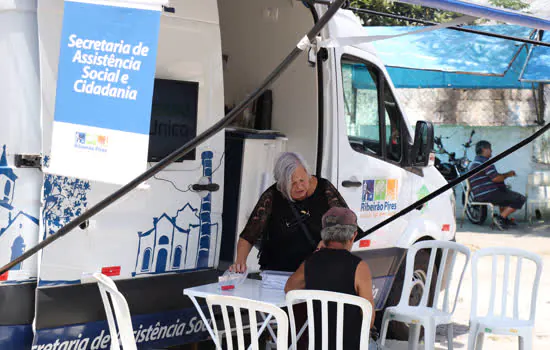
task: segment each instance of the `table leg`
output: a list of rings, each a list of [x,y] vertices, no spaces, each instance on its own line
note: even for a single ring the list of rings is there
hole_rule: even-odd
[[[300,330],[297,335],[296,340],[298,342],[305,331],[307,327],[308,323],[308,321],[306,321]],[[297,349],[297,344],[291,344],[291,345],[288,350]]]
[[[268,325],[270,320],[271,320],[272,316],[270,313],[266,319],[265,316],[262,312],[262,316],[264,319],[264,321],[262,325],[258,331],[258,335],[259,337]],[[273,336],[274,336],[272,332],[271,334]],[[251,324],[250,327],[252,326]],[[271,326],[270,329],[271,331]]]
[[[197,310],[205,325],[217,349],[222,349],[220,343],[218,342],[222,339],[218,339],[214,333],[213,329],[211,327],[208,319],[204,314],[202,310],[195,297],[193,296],[189,296],[189,297]],[[214,318],[211,322],[215,322]]]
[[[265,314],[260,312],[261,317],[262,317],[264,322],[262,324],[259,330],[258,331],[258,337],[260,337],[262,333],[265,329],[267,326],[271,335],[274,339],[276,342],[276,337],[273,331],[269,325],[269,321],[271,320],[272,316],[270,313],[266,318],[266,315]],[[252,346],[252,344],[250,344],[248,348],[248,350],[250,350]],[[251,328],[254,325],[250,325]],[[252,338],[251,341],[252,343]]]
[[[267,325],[268,330],[270,334],[273,338],[274,342],[275,341],[277,340],[275,334],[273,330],[269,324],[269,322],[268,322],[272,316],[273,315],[270,315],[266,318],[265,314],[261,312],[260,313],[260,314],[264,320],[264,325],[261,326]]]

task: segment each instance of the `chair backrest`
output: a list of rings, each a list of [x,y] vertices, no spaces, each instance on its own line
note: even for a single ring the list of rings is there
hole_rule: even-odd
[[[253,300],[238,297],[218,295],[211,295],[206,297],[206,301],[209,309],[212,320],[215,320],[214,306],[219,306],[221,310],[223,319],[223,325],[226,335],[226,342],[227,346],[223,349],[233,350],[233,342],[228,307],[233,308],[238,345],[238,350],[245,350],[244,333],[245,326],[242,320],[241,311],[248,310],[249,323],[250,327],[251,347],[254,350],[259,350],[258,338],[259,334],[257,326],[258,325],[257,312],[264,313],[268,318],[270,314],[276,321],[277,325],[277,349],[288,349],[288,317],[284,311],[280,308],[271,304]],[[219,341],[219,349],[222,350],[222,343],[219,330],[215,321],[213,321],[214,332]]]
[[[492,257],[492,272],[490,294],[487,316],[499,316],[503,318],[507,318],[520,319],[519,310],[520,298],[520,285],[525,272],[526,271],[522,271],[523,260],[530,260],[536,265],[536,271],[531,285],[527,285],[523,284],[521,287],[531,292],[529,304],[529,320],[534,322],[535,316],[537,295],[543,264],[542,258],[536,254],[525,250],[508,247],[491,247],[477,250],[472,257],[472,292],[471,317],[481,316],[477,314],[478,308],[479,289],[478,272],[478,265],[481,258],[488,257]],[[499,257],[504,257],[504,262],[502,284],[500,287],[501,296],[500,305],[496,305],[496,298],[499,286],[497,286],[497,274]],[[513,311],[508,318],[508,295],[512,294],[510,290],[510,272],[512,272],[515,277],[512,305]],[[510,261],[514,256],[517,260],[511,271],[511,265]]]
[[[422,298],[418,306],[428,307],[429,299],[434,281],[434,271],[437,271],[437,276],[432,305],[433,308],[450,313],[454,313],[456,306],[463,278],[470,259],[470,250],[465,246],[456,242],[435,240],[417,242],[408,250],[406,260],[406,268],[404,284],[400,301],[398,305],[403,306],[409,305],[409,299],[414,283],[413,279],[415,272],[415,260],[419,251],[429,253],[429,259],[424,288]],[[458,267],[461,271],[456,290],[454,300],[450,303],[451,291],[450,284],[452,280],[457,258],[459,254],[463,255],[464,259]],[[444,290],[443,301],[439,307],[440,290]],[[437,266],[437,260],[439,260],[439,266]]]
[[[464,182],[465,182],[466,187],[466,191],[468,194],[471,190],[471,187],[470,180],[468,177]]]
[[[120,349],[129,350],[137,350],[129,308],[124,296],[120,293],[112,279],[100,273],[96,273],[92,276],[98,281],[98,285],[104,306],[111,337],[111,350],[116,350]],[[119,339],[120,334],[120,343]]]
[[[368,350],[370,325],[372,314],[372,304],[364,298],[348,294],[317,290],[294,290],[287,293],[286,298],[291,328],[292,341],[294,349],[296,344],[297,337],[295,320],[292,305],[302,302],[306,302],[307,306],[308,322],[308,332],[309,350],[317,349],[328,350],[328,328],[329,320],[328,303],[336,303],[336,350],[343,350],[344,305],[350,305],[355,306],[360,308],[363,316],[362,320],[360,336],[360,350]],[[315,321],[313,301],[317,301],[321,303],[321,325],[316,325]],[[322,326],[322,347],[315,344],[315,326]]]

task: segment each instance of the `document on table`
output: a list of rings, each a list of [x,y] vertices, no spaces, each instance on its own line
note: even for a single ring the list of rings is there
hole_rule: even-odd
[[[260,275],[262,278],[262,288],[275,289],[284,290],[284,288],[288,279],[292,274],[292,272],[277,271],[269,270],[264,270]]]

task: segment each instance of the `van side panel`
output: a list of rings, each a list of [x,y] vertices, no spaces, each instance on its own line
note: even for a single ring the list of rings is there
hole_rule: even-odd
[[[38,225],[40,213],[40,192],[42,177],[39,169],[16,167],[15,162],[17,155],[26,154],[39,155],[41,150],[39,65],[38,60],[38,39],[36,21],[36,0],[4,1],[0,2],[0,63],[0,263],[0,267],[21,255],[26,250],[38,243]],[[32,341],[32,331],[30,327],[34,313],[34,291],[37,275],[37,256],[33,256],[0,277],[0,349],[12,349],[21,344],[29,348]]]
[[[170,345],[195,340],[206,335],[204,327],[195,326],[197,314],[187,298],[182,293],[184,288],[215,281],[221,230],[221,215],[223,199],[224,135],[220,133],[200,146],[194,153],[194,159],[173,164],[89,220],[87,227],[77,229],[44,250],[42,255],[37,293],[36,330],[34,345],[52,344],[58,339],[66,341],[87,339],[91,342],[107,331],[98,289],[86,276],[99,271],[111,275],[128,301],[136,330],[154,327],[158,323],[160,328],[173,326],[179,331],[161,333],[163,338],[138,337],[138,344]],[[200,7],[194,0],[177,0],[169,3],[176,13],[162,12],[157,61],[156,78],[198,83],[196,136],[224,116],[222,60],[217,3],[213,0],[200,1]],[[41,225],[41,240],[54,233],[65,224],[119,188],[113,185],[44,174],[44,196]],[[43,150],[47,162],[50,154],[60,36],[63,16],[63,0],[41,0],[38,9],[42,96]],[[220,191],[201,193],[190,190],[190,185],[206,182],[219,183]],[[162,135],[167,139],[173,135],[173,128],[164,125]]]

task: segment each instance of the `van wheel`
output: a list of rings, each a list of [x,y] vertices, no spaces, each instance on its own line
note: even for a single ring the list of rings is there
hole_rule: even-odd
[[[430,256],[429,250],[422,250],[417,253],[415,261],[415,267],[413,275],[413,285],[409,299],[409,305],[414,306],[419,305],[424,291],[427,279],[427,273]],[[405,261],[400,268],[396,276],[391,290],[386,303],[386,307],[398,305],[404,284],[405,266]],[[392,321],[389,325],[387,334],[387,338],[403,341],[407,341],[409,333],[409,326],[403,323]],[[435,266],[432,278],[431,289],[429,297],[428,304],[432,305],[437,277],[437,266]],[[422,327],[420,337],[423,338],[423,329]],[[382,311],[380,314],[380,322],[383,315]]]

